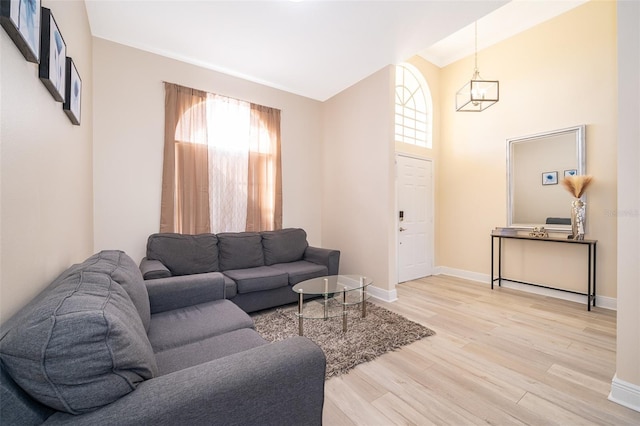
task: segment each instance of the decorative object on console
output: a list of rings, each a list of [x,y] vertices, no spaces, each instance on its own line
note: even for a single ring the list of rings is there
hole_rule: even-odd
[[[473,75],[470,81],[463,86],[456,94],[456,111],[471,112],[481,112],[499,101],[499,82],[496,80],[483,80],[479,73],[477,62],[477,22],[475,22],[475,54],[474,59],[475,63]]]
[[[40,53],[39,76],[42,81],[56,101],[61,102],[65,101],[66,61],[66,45],[50,9],[42,7],[41,24],[42,28],[40,45],[41,49]]]
[[[586,175],[577,175],[575,176],[568,176],[563,179],[562,184],[576,199],[572,202],[571,216],[572,238],[576,240],[583,240],[585,233],[585,225],[586,203],[581,199],[593,179],[592,176]]]
[[[68,57],[66,59],[66,94],[63,109],[66,114],[74,125],[80,125],[81,111],[81,105],[82,83],[81,79],[72,58]]]
[[[544,227],[534,227],[532,231],[528,235],[534,237],[539,238],[548,238],[548,232],[546,231]]]
[[[28,62],[38,63],[40,59],[40,37],[41,15],[40,0],[2,0],[0,3],[0,21],[8,34],[14,42],[25,58]]]

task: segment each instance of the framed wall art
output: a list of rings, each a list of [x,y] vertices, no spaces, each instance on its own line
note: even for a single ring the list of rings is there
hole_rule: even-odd
[[[556,171],[551,171],[553,172],[548,172],[542,173],[542,185],[553,185],[558,184],[558,172]]]
[[[38,63],[40,58],[40,43],[41,13],[40,0],[0,0],[0,22],[10,37],[28,62]]]
[[[577,170],[575,169],[570,169],[568,170],[564,170],[564,177],[576,176],[577,174]]]
[[[60,102],[64,102],[65,98],[66,67],[66,45],[50,9],[42,7],[41,16],[41,46],[39,70],[39,77],[56,101]]]
[[[66,86],[65,100],[63,104],[63,109],[73,124],[80,125],[81,111],[82,82],[76,67],[71,57],[66,57],[66,77],[65,88]]]

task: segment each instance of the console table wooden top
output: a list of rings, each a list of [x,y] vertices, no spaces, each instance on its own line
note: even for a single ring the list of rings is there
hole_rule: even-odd
[[[515,232],[511,232],[495,231],[490,232],[492,237],[501,238],[521,239],[528,240],[534,240],[547,241],[568,243],[581,244],[588,244],[592,245],[597,243],[598,240],[589,239],[577,240],[567,238],[555,237],[537,237],[526,235],[518,234]]]

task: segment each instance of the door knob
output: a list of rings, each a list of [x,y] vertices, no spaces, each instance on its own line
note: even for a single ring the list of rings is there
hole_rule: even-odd
[[[402,227],[400,227],[399,230],[401,232],[405,231],[406,229]]]

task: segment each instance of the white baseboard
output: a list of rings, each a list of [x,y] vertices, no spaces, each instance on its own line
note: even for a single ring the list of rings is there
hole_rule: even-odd
[[[397,291],[395,288],[392,290],[384,290],[374,286],[367,286],[367,292],[371,297],[387,302],[393,302],[398,299],[397,295]]]
[[[615,375],[612,381],[611,391],[608,397],[609,400],[618,404],[634,410],[640,412],[640,386],[621,380]]]
[[[535,294],[557,298],[587,304],[587,296],[580,295],[557,290],[540,287],[513,282],[503,279],[502,283],[502,287],[514,289]],[[490,279],[489,274],[480,273],[442,266],[434,268],[434,275],[448,275],[469,280],[485,285],[490,286]],[[617,310],[617,299],[613,298],[596,295],[596,305],[601,308],[612,310]]]

